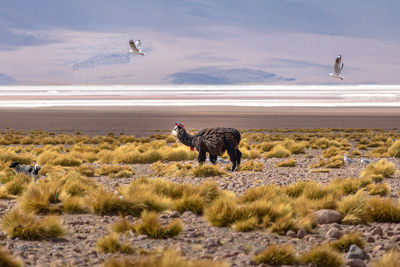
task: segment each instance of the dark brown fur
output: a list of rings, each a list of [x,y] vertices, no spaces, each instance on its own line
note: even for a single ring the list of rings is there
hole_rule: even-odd
[[[222,156],[225,151],[227,151],[229,155],[230,159],[232,163],[232,171],[234,171],[240,164],[242,154],[238,148],[241,138],[239,131],[233,128],[209,128],[203,129],[196,134],[195,135],[191,135],[187,133],[184,127],[177,125],[178,132],[177,136],[180,141],[184,144],[188,146],[196,148],[199,153],[198,157],[198,161],[200,164],[205,162],[206,158],[206,154],[208,151],[210,160],[214,164],[216,161],[218,156]]]

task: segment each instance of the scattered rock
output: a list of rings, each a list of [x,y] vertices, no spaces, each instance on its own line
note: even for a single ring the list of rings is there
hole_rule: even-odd
[[[383,231],[381,227],[380,226],[376,226],[375,228],[371,233],[372,236],[379,235],[377,236],[381,236],[383,235]]]
[[[335,227],[331,227],[328,231],[325,236],[326,238],[330,238],[339,239],[342,235],[341,231],[337,228]]]
[[[346,262],[345,266],[352,267],[366,267],[366,264],[360,259],[349,259],[347,260],[346,261]]]
[[[298,235],[293,231],[293,230],[289,230],[286,234],[286,236],[294,238]]]
[[[372,236],[368,236],[366,240],[368,243],[372,243],[375,242],[375,238]]]
[[[308,233],[305,229],[301,229],[299,230],[298,230],[297,234],[297,238],[302,239],[307,235],[308,235]]]
[[[324,224],[337,223],[341,221],[343,217],[343,215],[335,210],[323,209],[315,212],[314,211],[314,215],[316,223],[320,224]]]
[[[365,260],[369,260],[370,258],[367,253],[357,246],[358,245],[352,244],[346,256],[346,259],[356,259]]]

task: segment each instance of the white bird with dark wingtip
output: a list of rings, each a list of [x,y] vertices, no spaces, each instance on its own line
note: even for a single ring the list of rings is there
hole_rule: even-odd
[[[370,162],[371,161],[365,158],[361,158],[360,162],[361,160],[361,163],[365,164],[369,164]]]
[[[130,52],[137,55],[144,55],[144,54],[140,49],[141,45],[141,41],[139,40],[135,41],[135,43],[132,39],[131,41],[130,39],[129,44],[131,48]]]
[[[354,163],[354,160],[350,158],[349,159],[345,153],[344,155],[344,162],[346,163],[350,163],[348,164]]]
[[[334,65],[334,72],[329,74],[329,76],[343,80],[345,78],[341,76],[341,72],[343,68],[344,64],[343,62],[342,64],[342,57],[340,54],[336,59]]]

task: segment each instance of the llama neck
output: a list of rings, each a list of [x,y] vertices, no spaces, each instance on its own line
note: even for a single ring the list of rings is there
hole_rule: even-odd
[[[178,132],[178,138],[183,144],[187,146],[194,147],[194,136],[187,133],[186,130],[185,130]]]

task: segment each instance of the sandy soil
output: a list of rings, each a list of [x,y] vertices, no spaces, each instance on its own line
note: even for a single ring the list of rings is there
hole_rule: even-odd
[[[174,121],[179,121],[185,124],[188,129],[220,126],[225,127],[233,127],[241,129],[262,128],[379,128],[392,129],[400,126],[400,108],[292,108],[238,107],[174,107],[69,107],[47,108],[0,108],[0,128],[11,127],[18,130],[42,129],[47,131],[64,132],[69,133],[79,131],[89,135],[106,134],[112,131],[117,134],[122,132],[126,134],[134,134],[140,136],[149,134],[148,130],[163,129],[169,129],[173,128]]]

